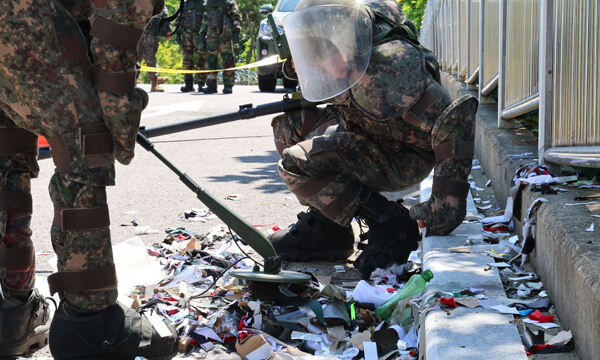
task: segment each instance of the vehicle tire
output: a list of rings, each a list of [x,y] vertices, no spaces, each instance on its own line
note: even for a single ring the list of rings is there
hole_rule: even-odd
[[[273,72],[273,73],[265,75],[259,75],[258,78],[258,82],[259,90],[262,92],[271,92],[275,90],[277,79],[277,72]]]
[[[285,78],[285,75],[283,78],[283,84],[284,88],[289,89],[294,89],[297,87],[298,83],[298,81],[296,80],[292,80]]]

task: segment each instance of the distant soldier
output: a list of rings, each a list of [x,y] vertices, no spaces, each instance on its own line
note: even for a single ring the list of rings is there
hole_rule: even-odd
[[[170,27],[169,22],[164,22],[161,27],[161,20],[169,16],[166,8],[162,13],[151,18],[137,46],[139,57],[144,60],[147,66],[152,67],[157,67],[157,62],[156,55],[159,45],[158,37],[165,37],[169,35],[170,31]],[[158,77],[157,72],[149,72],[148,75],[151,85],[151,92],[163,92],[165,91],[158,85],[166,82],[169,79],[165,77]]]
[[[207,57],[208,69],[213,70],[218,69],[218,54],[220,53],[223,63],[223,68],[230,68],[235,66],[235,62],[233,50],[233,43],[239,40],[241,16],[235,0],[206,0],[205,5],[205,12],[204,19],[206,35]],[[223,78],[224,86],[223,93],[231,94],[235,79],[235,71],[223,71]],[[205,93],[208,94],[217,92],[217,73],[209,73],[207,79],[207,86],[201,90]]]
[[[201,70],[205,70],[206,58],[206,40],[205,35],[200,33],[204,12],[204,0],[185,0],[182,16],[179,20],[178,19],[181,33],[183,58],[183,69],[188,70],[194,70],[194,58],[197,53],[197,64],[196,69]],[[185,86],[180,88],[182,92],[190,92],[194,90],[193,86],[194,74],[185,74]],[[201,91],[205,84],[207,76],[205,72],[197,75],[198,85],[198,91]]]

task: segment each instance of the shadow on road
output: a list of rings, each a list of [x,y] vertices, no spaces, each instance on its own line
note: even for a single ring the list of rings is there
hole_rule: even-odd
[[[266,155],[262,156],[255,155],[247,156],[242,156],[233,158],[240,162],[249,164],[254,163],[262,163],[265,165],[246,171],[242,171],[238,173],[230,175],[216,176],[208,177],[209,180],[213,182],[235,182],[241,184],[249,184],[257,182],[265,183],[255,188],[265,193],[274,193],[284,191],[288,191],[287,187],[282,181],[277,172],[277,163],[280,157],[276,151],[269,151]]]

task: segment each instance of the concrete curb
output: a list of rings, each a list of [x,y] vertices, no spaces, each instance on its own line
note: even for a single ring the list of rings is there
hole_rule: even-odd
[[[507,360],[520,360],[527,359],[518,331],[513,322],[513,316],[500,313],[480,307],[473,309],[458,307],[449,314],[439,309],[431,311],[426,316],[420,333],[424,341],[424,357],[428,360],[447,359],[466,360],[490,359]],[[451,235],[426,237],[423,242],[423,267],[432,271],[435,275],[428,288],[440,291],[453,292],[471,288],[483,288],[487,296],[492,298],[506,295],[497,270],[483,271],[487,264],[493,260],[483,252],[494,246],[469,246],[470,253],[454,253],[449,250],[451,247],[464,245],[469,236],[477,236],[483,232],[480,223],[461,224]],[[471,195],[469,194],[467,213],[477,214]]]
[[[593,205],[565,206],[564,203],[574,202],[574,197],[591,193],[571,188],[568,192],[556,195],[543,195],[549,201],[541,205],[537,213],[536,240],[536,247],[530,259],[545,285],[555,306],[564,328],[572,330],[578,355],[585,360],[597,359],[600,349],[600,324],[595,320],[600,318],[600,219],[591,217],[590,214],[600,214],[600,204]],[[477,116],[475,152],[486,174],[492,181],[492,187],[499,201],[504,203],[510,192],[512,179],[516,170],[523,164],[532,163],[533,159],[526,160],[518,156],[528,152],[537,155],[537,140],[533,135],[518,129],[498,129],[497,124],[497,104],[480,106]],[[442,82],[454,98],[466,93],[470,93],[477,97],[477,92],[471,92],[451,74],[443,73]],[[514,201],[521,204],[521,214],[526,215],[527,208],[541,195],[525,188]],[[522,233],[522,219],[513,218],[518,235]],[[595,232],[584,231],[593,221],[597,228]]]

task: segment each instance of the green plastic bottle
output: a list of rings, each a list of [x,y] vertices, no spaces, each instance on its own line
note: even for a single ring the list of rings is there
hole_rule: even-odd
[[[418,294],[425,290],[428,282],[434,277],[433,273],[429,270],[425,270],[422,274],[415,274],[408,280],[404,287],[384,303],[375,309],[376,316],[381,319],[387,319],[391,314],[399,301]]]

